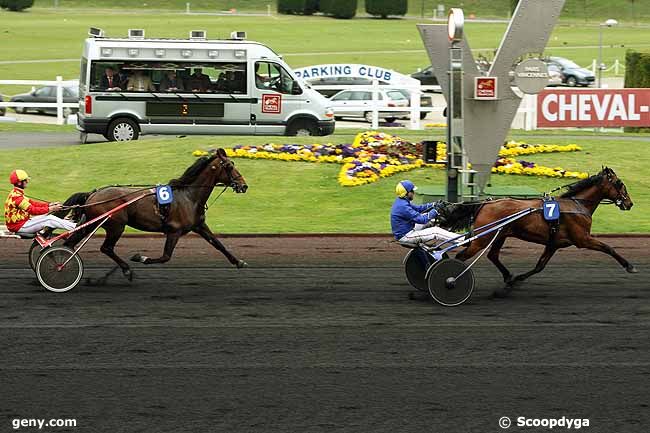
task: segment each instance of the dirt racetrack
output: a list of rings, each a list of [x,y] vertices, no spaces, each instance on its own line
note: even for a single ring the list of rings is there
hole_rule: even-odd
[[[233,269],[208,244],[196,237],[182,239],[170,264],[154,266],[134,265],[136,277],[132,284],[115,274],[105,286],[81,286],[65,294],[48,293],[35,283],[25,255],[30,241],[0,239],[0,431],[11,431],[12,418],[76,418],[78,427],[46,430],[54,432],[333,432],[499,432],[498,418],[508,415],[514,424],[508,431],[544,432],[550,429],[517,427],[517,417],[589,419],[585,432],[608,433],[647,432],[650,425],[650,292],[648,284],[650,238],[604,238],[639,268],[640,274],[627,274],[611,257],[572,249],[559,252],[546,269],[506,300],[489,300],[490,292],[501,285],[499,274],[484,257],[476,267],[477,289],[469,303],[455,309],[407,299],[409,291],[400,263],[406,250],[382,238],[225,238],[224,243],[252,266],[242,270]],[[509,240],[502,256],[505,263],[517,272],[533,267],[542,249]],[[162,238],[127,238],[118,243],[117,253],[126,258],[136,251],[154,257],[162,250]],[[98,253],[99,237],[82,252],[89,277],[98,277],[112,265]]]

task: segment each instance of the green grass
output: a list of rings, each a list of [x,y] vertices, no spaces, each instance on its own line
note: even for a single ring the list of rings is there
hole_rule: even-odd
[[[79,76],[79,60],[83,42],[91,25],[105,29],[108,35],[126,35],[129,28],[145,28],[148,36],[187,38],[189,29],[206,29],[211,38],[227,37],[232,30],[247,30],[250,39],[265,43],[284,56],[290,66],[299,67],[322,63],[363,63],[391,68],[403,73],[410,73],[430,63],[416,27],[418,20],[384,20],[370,19],[338,20],[322,17],[279,16],[275,17],[243,17],[141,13],[128,15],[95,11],[76,12],[54,11],[40,9],[25,13],[0,12],[0,61],[55,59],[73,59],[69,61],[32,64],[0,64],[0,79],[54,79],[58,74],[69,80]],[[589,65],[598,55],[598,27],[593,24],[566,22],[556,27],[549,43],[548,54],[571,58],[581,65]],[[650,27],[621,26],[605,30],[604,62],[609,65],[617,59],[623,62],[627,48],[650,49]],[[470,23],[466,27],[471,46],[489,57],[500,41],[507,25]],[[0,86],[0,92],[8,96],[30,89],[24,86]]]
[[[229,191],[208,211],[208,222],[217,231],[223,233],[364,232],[389,232],[388,214],[394,195],[394,184],[405,176],[420,185],[444,185],[444,171],[435,169],[420,169],[361,187],[345,188],[338,185],[336,178],[340,165],[236,159],[236,164],[250,186],[248,193],[239,196]],[[8,173],[17,166],[25,169],[34,177],[28,192],[34,196],[61,201],[76,191],[86,191],[107,184],[156,184],[177,176],[195,160],[190,153],[197,148],[228,147],[238,143],[262,144],[270,141],[304,143],[320,142],[349,143],[353,138],[353,133],[339,133],[331,137],[308,138],[222,137],[202,137],[154,139],[127,143],[106,143],[64,148],[0,151],[0,173]],[[623,232],[650,233],[650,181],[647,176],[647,158],[639,157],[647,153],[647,146],[644,142],[583,138],[578,140],[559,139],[545,142],[564,144],[576,142],[585,148],[581,153],[537,155],[524,158],[541,164],[597,172],[603,163],[612,166],[626,183],[636,205],[631,212],[622,213],[612,206],[601,207],[597,212],[594,223],[594,232]],[[568,182],[567,180],[494,175],[491,181],[493,185],[517,185],[530,186],[541,192]],[[399,134],[412,142],[443,134],[405,131]],[[539,142],[531,137],[528,142]]]

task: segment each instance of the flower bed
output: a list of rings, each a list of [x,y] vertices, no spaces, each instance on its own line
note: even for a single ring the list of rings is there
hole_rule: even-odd
[[[338,182],[343,186],[357,186],[374,182],[384,177],[426,166],[444,168],[443,164],[425,164],[422,158],[422,143],[411,143],[389,134],[374,132],[365,132],[357,135],[352,144],[277,144],[271,143],[261,146],[238,145],[226,151],[229,157],[244,157],[242,158],[343,164],[338,176]],[[581,151],[580,147],[574,144],[565,146],[553,145],[532,145],[522,142],[509,142],[504,145],[499,153],[499,158],[492,169],[492,173],[537,176],[583,178],[587,177],[587,173],[566,170],[560,167],[551,168],[537,165],[532,162],[514,160],[515,156],[541,153]],[[446,159],[445,147],[440,145],[438,159]],[[192,153],[196,156],[208,155],[207,151],[198,150]]]

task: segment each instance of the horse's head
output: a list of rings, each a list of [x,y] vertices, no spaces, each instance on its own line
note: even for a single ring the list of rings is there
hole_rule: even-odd
[[[245,193],[248,187],[244,178],[235,167],[234,162],[229,159],[224,149],[220,148],[216,152],[216,156],[212,161],[210,166],[211,170],[217,170],[215,184],[220,183],[232,187],[236,193]]]
[[[604,166],[600,173],[603,177],[603,182],[602,187],[605,197],[611,200],[622,210],[631,210],[633,203],[627,191],[625,184],[618,178],[613,169]]]

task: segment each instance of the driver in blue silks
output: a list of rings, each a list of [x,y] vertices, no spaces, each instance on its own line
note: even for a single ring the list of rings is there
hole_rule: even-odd
[[[391,209],[391,226],[394,237],[400,244],[410,247],[414,247],[419,244],[433,242],[439,242],[459,236],[456,234],[435,226],[429,227],[424,226],[435,219],[438,214],[435,208],[435,203],[427,203],[420,205],[416,205],[412,203],[417,187],[409,180],[403,180],[396,185],[396,193],[397,197],[394,202]]]

